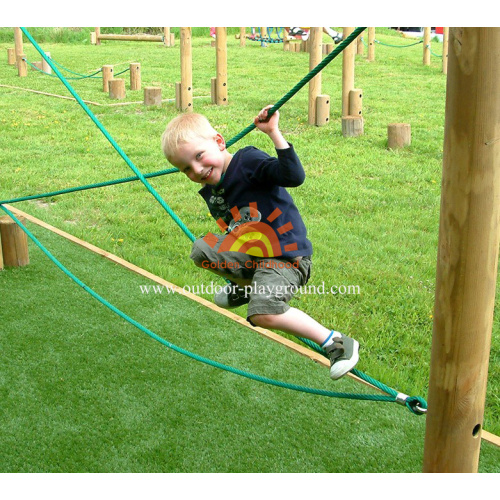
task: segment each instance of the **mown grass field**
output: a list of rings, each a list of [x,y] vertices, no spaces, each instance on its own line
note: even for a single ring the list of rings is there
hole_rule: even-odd
[[[272,389],[193,362],[158,345],[105,310],[72,284],[31,244],[32,263],[28,268],[0,272],[2,367],[0,377],[2,400],[0,471],[311,472],[418,472],[421,468],[425,420],[396,405],[333,400]],[[305,220],[314,249],[313,286],[359,285],[360,295],[303,294],[293,303],[323,323],[358,338],[363,347],[358,369],[402,392],[426,397],[429,371],[439,210],[446,78],[436,55],[429,68],[422,65],[422,45],[402,48],[411,43],[390,30],[377,29],[376,61],[369,63],[364,55],[357,55],[355,86],[363,90],[364,136],[345,140],[341,133],[341,58],[332,62],[322,74],[323,93],[331,96],[331,123],[324,128],[307,125],[307,88],[295,96],[280,110],[282,131],[298,152],[307,172],[306,183],[291,192]],[[6,58],[0,66],[0,200],[129,176],[132,172],[76,102],[21,90],[15,87],[68,96],[68,92],[56,78],[31,71],[21,80]],[[349,380],[331,383],[325,370],[181,297],[142,295],[138,286],[146,282],[31,225],[38,237],[78,276],[131,315],[167,339],[197,353],[271,377],[345,392],[365,391]],[[207,285],[218,280],[195,268],[188,259],[190,241],[140,183],[127,184],[16,204],[19,208],[181,286]],[[215,75],[215,53],[206,28],[193,36],[194,111],[204,113],[228,140],[243,129],[264,105],[275,103],[308,72],[308,55],[284,52],[280,43],[263,48],[251,41],[243,49],[232,35],[228,37],[228,106],[218,107],[210,103],[210,78]],[[113,106],[98,78],[68,80],[83,99],[101,104],[89,107],[143,174],[168,167],[160,149],[160,138],[166,123],[178,113],[172,101],[154,109],[141,105],[143,91],[127,91],[128,106]],[[60,65],[85,75],[105,64],[115,64],[115,73],[127,68],[129,62],[141,62],[143,86],[161,86],[164,99],[174,98],[175,82],[180,80],[179,44],[169,49],[157,43],[107,42],[92,47],[84,30],[57,44],[44,32],[42,46]],[[178,173],[152,179],[151,183],[196,237],[216,229],[195,186]],[[495,313],[484,428],[500,435],[499,312]],[[412,146],[399,152],[386,149],[388,123],[409,122],[412,128]],[[500,472],[498,449],[484,444],[480,466],[483,472]],[[273,153],[267,137],[254,131],[233,146],[232,150],[251,144]],[[0,51],[12,46],[7,29],[0,29]],[[29,61],[41,59],[25,39],[25,52]],[[442,45],[433,41],[433,52],[440,54]],[[339,446],[332,439],[340,433],[343,441]]]

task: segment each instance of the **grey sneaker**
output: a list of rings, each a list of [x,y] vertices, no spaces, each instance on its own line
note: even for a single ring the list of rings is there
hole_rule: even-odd
[[[326,353],[331,362],[330,377],[335,380],[340,378],[355,367],[359,359],[359,343],[355,340],[341,334],[341,338],[335,338],[333,343],[325,348]]]
[[[234,283],[230,282],[222,288],[222,290],[214,295],[214,301],[216,305],[222,308],[226,309],[230,309],[235,308],[248,303],[250,301],[250,297],[245,293],[245,289],[240,287]]]

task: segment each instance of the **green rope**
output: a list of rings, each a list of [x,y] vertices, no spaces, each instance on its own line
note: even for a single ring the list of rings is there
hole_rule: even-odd
[[[20,27],[22,31],[60,79],[72,95],[99,129],[114,148],[120,155],[152,195],[183,231],[193,242],[197,239],[194,236],[171,208],[166,203],[124,152],[100,122],[90,109],[75,91],[58,69],[46,55],[44,51],[39,46],[28,31],[24,27]]]
[[[210,366],[266,384],[288,389],[327,397],[384,402],[394,402],[393,398],[384,396],[365,394],[359,394],[341,393],[292,384],[253,374],[218,362],[198,355],[175,345],[159,336],[114,306],[87,285],[72,273],[46,248],[42,244],[22,223],[13,213],[4,206],[0,204],[0,208],[6,212],[19,226],[42,252],[62,271],[77,284],[102,304],[115,313],[123,319],[163,345],[179,353]]]
[[[403,45],[393,45],[384,43],[377,40],[374,40],[375,42],[381,45],[396,48],[405,48],[409,47],[423,43],[423,40],[421,40],[411,44],[402,46]]]
[[[0,201],[0,204],[9,204],[42,198],[52,197],[54,196],[103,187],[135,181],[140,179],[136,176],[118,179],[76,187],[68,188],[56,191],[40,194],[26,196],[10,199]],[[144,174],[144,178],[152,178],[168,174],[179,172],[179,170],[175,168],[170,168],[155,172]]]

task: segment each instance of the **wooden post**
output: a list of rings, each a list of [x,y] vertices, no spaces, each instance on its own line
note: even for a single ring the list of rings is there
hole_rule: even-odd
[[[433,334],[424,453],[424,472],[477,472],[479,459],[492,328],[500,233],[500,163],[500,143],[497,139],[500,119],[500,95],[498,84],[500,73],[500,27],[450,28],[450,49],[447,82],[440,226],[439,232]]]
[[[104,65],[102,68],[103,90],[103,92],[109,93],[109,80],[113,78],[114,74],[113,76],[114,70],[113,65]]]
[[[164,27],[163,30],[163,42],[166,47],[170,47],[170,27]]]
[[[17,60],[18,76],[21,77],[26,77],[27,75],[27,67],[26,56],[23,54],[21,54],[17,56]]]
[[[101,36],[101,31],[100,27],[95,27],[95,31],[96,45],[101,45],[100,34]]]
[[[38,70],[42,70],[42,61],[35,61],[31,63],[32,67],[32,71],[36,71],[38,68]]]
[[[42,71],[48,74],[52,74],[52,69],[50,65],[48,64],[44,58],[42,58]],[[45,54],[50,60],[51,54],[50,52],[45,52]]]
[[[124,99],[126,95],[125,88],[125,80],[121,78],[113,78],[108,81],[109,89],[109,97],[112,99],[118,99],[116,100]]]
[[[323,126],[329,123],[330,116],[330,95],[318,95],[316,99],[316,126]]]
[[[398,149],[403,148],[411,144],[411,128],[410,124],[404,123],[393,123],[388,125],[388,149]]]
[[[289,34],[288,29],[284,27],[283,30],[283,47],[284,51],[291,51],[291,46],[289,38]]]
[[[161,87],[144,87],[144,105],[149,106],[161,106],[162,102],[162,92]]]
[[[175,106],[177,110],[181,110],[181,84],[180,82],[176,82],[175,85]]]
[[[361,89],[354,89],[349,92],[349,116],[362,116],[362,100],[363,94]]]
[[[364,53],[363,34],[362,34],[357,37],[357,42],[356,40],[357,45],[356,46],[358,55],[363,55]]]
[[[16,65],[16,61],[15,48],[8,48],[7,51],[7,61],[9,65]]]
[[[217,104],[217,77],[212,77],[211,80],[211,100],[212,104]]]
[[[342,133],[344,137],[356,137],[362,135],[364,132],[364,125],[362,116],[342,116]]]
[[[448,59],[449,33],[449,27],[444,27],[443,30],[443,43],[442,64],[442,70],[444,74],[447,74]]]
[[[246,45],[246,28],[244,27],[240,27],[240,47],[245,47]]]
[[[227,72],[227,35],[225,27],[216,27],[216,78],[217,76],[216,85],[216,93],[217,105],[228,105]]]
[[[17,65],[19,55],[24,54],[23,43],[23,37],[21,29],[17,27],[14,27],[14,35],[15,49],[16,63]]]
[[[175,45],[175,33],[170,33],[170,47],[174,47]]]
[[[354,87],[354,75],[355,53],[355,45],[352,43],[343,50],[342,79],[342,116],[347,116],[349,113],[349,93]],[[343,27],[343,41],[354,31],[354,27]]]
[[[322,58],[322,27],[313,27],[310,29],[309,56],[309,69],[311,70],[321,62]],[[322,78],[321,72],[309,81],[309,95],[308,118],[308,122],[311,126],[316,124],[316,115],[317,97],[321,94]]]
[[[130,90],[140,90],[141,88],[141,67],[140,63],[131,63],[129,67],[130,69]]]
[[[96,33],[94,32],[90,32],[90,41],[91,45],[96,45],[96,41],[97,41],[96,37]]]
[[[5,267],[21,267],[29,264],[29,258],[27,236],[25,232],[19,227],[17,223],[8,216],[0,217],[0,232],[3,257],[3,263]],[[24,218],[20,217],[19,220],[24,224]]]
[[[423,46],[423,64],[428,66],[430,65],[431,51],[430,53],[431,33],[431,28],[429,27],[425,27],[424,29]]]
[[[367,59],[370,63],[371,62],[375,60],[375,27],[369,27],[368,30],[368,55]]]
[[[191,34],[191,27],[182,27],[180,30],[180,39],[181,46],[180,50],[181,66],[181,78],[180,101],[181,111],[193,112],[192,71],[192,57]]]

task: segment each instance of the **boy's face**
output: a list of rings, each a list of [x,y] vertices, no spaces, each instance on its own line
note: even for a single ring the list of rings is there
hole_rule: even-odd
[[[202,184],[216,185],[220,180],[228,165],[232,156],[227,152],[224,139],[219,133],[211,139],[197,138],[188,143],[184,143],[178,146],[176,154],[169,161],[188,177],[191,181]]]

